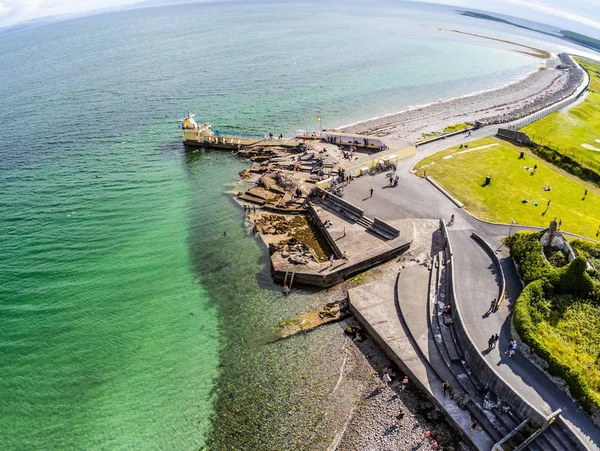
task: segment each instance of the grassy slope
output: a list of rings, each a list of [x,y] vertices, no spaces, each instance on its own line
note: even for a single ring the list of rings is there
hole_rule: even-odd
[[[548,319],[537,324],[537,330],[538,338],[559,360],[575,370],[585,379],[594,393],[597,404],[600,404],[600,365],[597,359],[600,352],[600,314],[600,308],[588,302],[579,301],[570,304],[564,309],[553,309]],[[552,302],[560,301],[560,297]]]
[[[590,74],[591,82],[590,80],[589,90],[600,94],[600,62],[593,61],[582,58],[576,58],[576,61]]]
[[[558,111],[520,130],[531,136],[535,136],[535,141],[540,143],[539,138],[543,138],[543,145],[549,140],[553,149],[558,147],[561,152],[565,151],[570,155],[574,154],[576,158],[581,157],[600,163],[600,152],[583,148],[580,144],[585,143],[600,148],[600,143],[596,142],[600,137],[600,64],[587,60],[578,59],[590,75],[591,80],[590,87],[591,92],[583,103],[571,109],[566,113]]]
[[[455,156],[449,159],[443,159],[444,156],[463,150],[455,147],[433,155],[416,164],[418,175],[423,175],[423,166],[435,162],[426,168],[427,174],[432,176],[461,201],[472,214],[483,219],[496,222],[509,223],[511,217],[520,224],[546,226],[554,216],[563,221],[562,230],[594,238],[600,224],[600,196],[597,189],[557,170],[549,164],[533,155],[527,150],[495,138],[486,138],[469,143],[470,149],[489,144],[499,145]],[[523,167],[538,164],[538,169],[536,175],[531,175]],[[486,175],[492,175],[492,185],[481,187]],[[524,160],[517,159],[521,150],[525,151],[526,156]],[[542,185],[552,185],[552,191],[548,192],[543,190]],[[542,216],[549,199],[552,205],[546,214]],[[582,201],[583,193],[587,187],[589,191],[586,200]],[[523,204],[521,199],[527,199],[529,203]],[[533,201],[538,201],[538,207],[534,206]]]

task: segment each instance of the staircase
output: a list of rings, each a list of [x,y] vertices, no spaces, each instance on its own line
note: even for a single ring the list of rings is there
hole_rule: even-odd
[[[482,391],[483,385],[471,372],[463,358],[464,354],[459,342],[457,341],[450,316],[442,312],[442,308],[446,303],[446,297],[449,292],[449,277],[444,260],[444,253],[440,252],[434,258],[431,272],[429,306],[430,310],[430,324],[435,343],[446,366],[451,372],[460,385],[460,390],[468,396],[466,406],[477,419],[480,426],[497,442],[519,426],[525,423],[519,431],[504,444],[505,449],[517,450],[548,451],[568,451],[580,449],[581,445],[572,438],[564,429],[559,421],[555,422],[546,429],[529,443],[527,443],[536,433],[533,425],[518,412],[491,391],[484,395]]]

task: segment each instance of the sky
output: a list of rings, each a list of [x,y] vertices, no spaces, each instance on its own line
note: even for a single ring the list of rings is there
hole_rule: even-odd
[[[483,10],[514,16],[536,21],[600,38],[600,0],[487,0],[483,2],[479,0],[415,0]],[[143,1],[139,0],[0,0],[0,27],[14,25],[25,21],[52,16],[75,15],[89,13],[95,10],[134,5]]]

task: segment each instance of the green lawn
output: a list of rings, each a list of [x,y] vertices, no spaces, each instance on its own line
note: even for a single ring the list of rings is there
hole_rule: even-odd
[[[415,166],[418,175],[423,175],[424,170],[465,204],[465,208],[477,217],[494,222],[509,223],[511,218],[524,225],[547,226],[554,216],[563,221],[562,230],[594,238],[600,226],[600,193],[596,187],[558,170],[548,163],[533,155],[528,149],[518,147],[508,142],[494,138],[486,138],[470,142],[468,150],[489,145],[493,146],[444,158],[465,150],[455,147],[435,154],[421,161]],[[534,175],[525,170],[525,166],[533,167],[536,163],[538,168]],[[491,175],[492,179],[491,185],[483,186],[486,175]],[[518,159],[520,151],[525,151],[525,160]],[[586,199],[582,200],[585,188],[589,190]],[[543,186],[552,186],[552,191],[544,191]],[[543,214],[550,199],[551,205],[547,212]]]
[[[582,162],[586,166],[600,173],[600,63],[594,63],[588,60],[578,59],[591,76],[590,89],[596,92],[591,92],[583,103],[572,108],[566,113],[558,111],[525,127],[521,131],[529,135],[535,142],[552,147],[575,158],[578,162]],[[582,147],[582,144],[595,147],[599,150]]]
[[[583,58],[574,58],[590,75],[591,80],[590,82],[589,89],[594,92],[600,93],[600,62],[597,62]]]
[[[592,391],[592,395],[596,405],[600,405],[600,336],[598,332],[600,328],[600,308],[589,301],[579,300],[574,300],[568,296],[560,296],[556,295],[548,301],[550,306],[549,314],[535,326],[537,338],[558,360],[581,375],[588,384]]]

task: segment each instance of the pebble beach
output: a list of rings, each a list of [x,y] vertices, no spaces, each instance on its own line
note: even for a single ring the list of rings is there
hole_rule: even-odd
[[[417,142],[426,134],[443,131],[446,126],[457,124],[478,122],[484,125],[505,123],[521,118],[563,99],[573,93],[583,80],[583,70],[573,66],[569,57],[563,53],[545,61],[544,65],[518,82],[496,89],[444,101],[351,125],[343,128],[346,132],[394,138]]]

